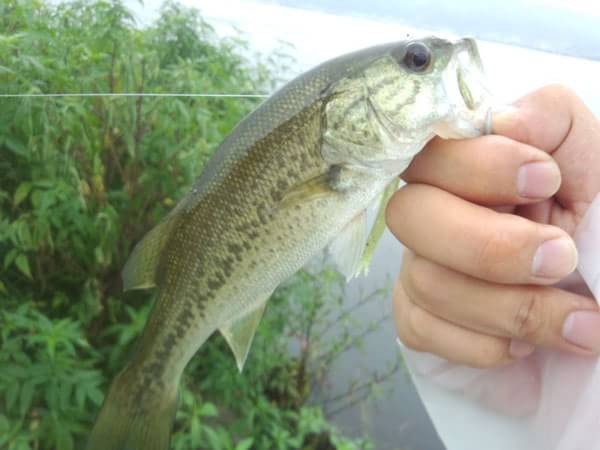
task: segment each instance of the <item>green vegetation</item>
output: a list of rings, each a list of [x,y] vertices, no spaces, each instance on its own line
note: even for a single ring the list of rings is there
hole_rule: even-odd
[[[122,293],[120,271],[134,243],[162,217],[187,190],[226,133],[257,104],[251,99],[124,97],[59,98],[0,99],[0,449],[19,450],[81,449],[109,382],[125,362],[135,337],[141,332],[152,301],[152,291]],[[285,58],[251,58],[243,39],[220,39],[198,13],[168,2],[154,25],[140,29],[120,1],[77,1],[53,7],[40,0],[5,0],[0,3],[0,93],[85,92],[271,92]],[[329,424],[322,406],[311,405],[309,400],[340,353],[353,346],[372,325],[349,334],[351,315],[342,312],[343,284],[336,271],[300,272],[276,293],[268,307],[243,375],[238,374],[233,358],[222,339],[213,337],[186,369],[173,436],[173,449],[338,449],[369,448],[368,440],[352,441],[340,437]],[[351,385],[345,394],[331,399],[337,410],[373,391],[388,372]],[[334,322],[345,324],[339,336],[324,336]],[[296,356],[288,350],[290,341],[300,343]]]

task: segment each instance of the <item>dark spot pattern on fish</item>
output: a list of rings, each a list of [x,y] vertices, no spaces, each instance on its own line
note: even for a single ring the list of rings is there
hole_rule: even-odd
[[[354,100],[346,106],[346,108],[341,111],[339,116],[340,122],[335,123],[334,126],[334,130],[338,130],[340,128],[335,128],[335,126],[345,120],[346,117],[356,108],[360,106],[364,103],[364,98],[363,96],[359,96]]]
[[[376,83],[372,86],[370,87],[370,91],[376,93],[382,89],[385,88],[390,87],[394,87],[395,83],[397,83],[397,81],[396,77],[383,77]]]
[[[231,276],[233,272],[234,268],[235,259],[231,256],[226,256],[218,260],[217,266],[221,268],[223,272],[224,278]]]
[[[285,179],[281,178],[277,180],[277,187],[281,193],[282,192],[283,192],[288,188],[289,184]]]
[[[159,296],[139,347],[139,378],[136,384],[136,400],[141,405],[147,405],[147,399],[160,389],[168,367],[178,363],[176,359],[189,352],[184,347],[198,344],[198,328],[212,325],[218,328],[219,324],[212,322],[217,305],[223,305],[222,292],[234,293],[243,292],[245,288],[236,285],[238,272],[246,276],[260,272],[266,264],[271,264],[278,258],[278,249],[265,247],[267,237],[282,246],[289,245],[285,220],[273,231],[272,224],[276,207],[290,187],[302,184],[325,170],[319,146],[320,105],[316,105],[282,128],[281,135],[274,133],[249,148],[243,141],[233,144],[247,147],[243,164],[223,163],[227,172],[197,189],[192,198],[185,206],[181,225],[171,237],[160,268],[161,280],[159,287],[164,294]],[[318,125],[307,133],[304,124],[311,120]],[[302,209],[298,207],[293,209],[298,214]]]
[[[414,104],[416,98],[419,94],[421,87],[421,85],[417,83],[413,83],[410,93],[409,97],[403,101],[395,104],[391,110],[388,114],[391,116],[397,115],[406,107]]]
[[[223,286],[225,281],[221,278],[210,278],[207,283],[209,289],[213,291],[217,290]]]
[[[233,254],[238,262],[239,262],[243,261],[243,248],[240,244],[236,243],[228,243],[227,246],[228,251]]]
[[[160,361],[164,361],[168,360],[169,355],[171,354],[178,340],[175,332],[171,331],[162,341],[162,344],[159,350],[155,352],[155,357]]]

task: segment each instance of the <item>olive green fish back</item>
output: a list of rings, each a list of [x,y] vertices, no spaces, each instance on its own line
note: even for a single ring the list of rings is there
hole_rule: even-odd
[[[237,125],[225,139],[216,153],[211,159],[195,185],[195,189],[200,192],[205,185],[207,181],[218,174],[222,165],[244,157],[249,148],[270,133],[281,124],[293,118],[303,110],[312,105],[323,96],[325,90],[334,82],[366,66],[374,60],[383,56],[393,49],[398,47],[399,43],[393,43],[362,50],[339,57],[320,65],[305,73],[288,83],[264,102]]]

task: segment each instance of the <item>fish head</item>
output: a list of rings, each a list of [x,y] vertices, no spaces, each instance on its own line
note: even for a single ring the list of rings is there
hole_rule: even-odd
[[[406,168],[416,153],[422,149],[430,139],[437,135],[444,138],[462,138],[475,137],[485,133],[489,119],[490,99],[476,42],[468,37],[454,42],[436,37],[428,37],[422,39],[396,43],[374,48],[375,56],[340,79],[330,87],[331,97],[325,108],[324,154],[339,163],[345,158],[347,163],[380,169],[397,174]]]

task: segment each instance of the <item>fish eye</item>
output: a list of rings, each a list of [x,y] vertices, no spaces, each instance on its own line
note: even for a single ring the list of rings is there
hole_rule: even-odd
[[[431,60],[431,51],[425,44],[418,42],[413,42],[408,45],[402,59],[401,63],[410,70],[414,72],[423,72],[429,67]]]

